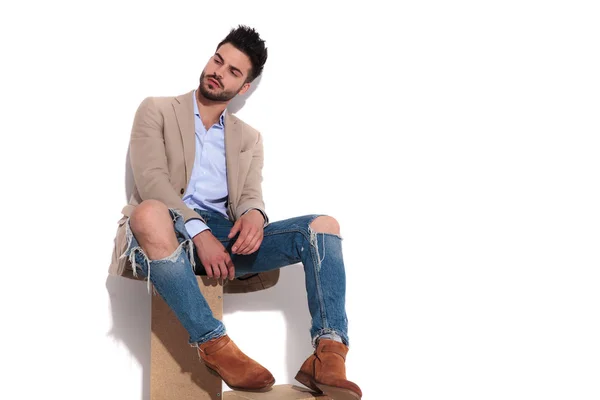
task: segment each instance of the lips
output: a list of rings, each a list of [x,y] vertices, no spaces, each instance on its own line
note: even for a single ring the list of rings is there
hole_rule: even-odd
[[[208,81],[214,85],[218,87],[220,87],[221,86],[219,82],[212,78],[209,78]]]

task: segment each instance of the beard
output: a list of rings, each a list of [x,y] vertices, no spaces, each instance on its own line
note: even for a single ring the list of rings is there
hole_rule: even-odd
[[[237,94],[239,90],[235,91],[229,91],[221,89],[223,86],[221,81],[217,77],[213,75],[206,77],[203,71],[200,78],[200,83],[199,90],[201,95],[207,99],[211,101],[220,102],[225,102],[229,101],[234,98]],[[213,79],[219,83],[220,88],[215,89],[209,89],[206,82],[209,78]]]

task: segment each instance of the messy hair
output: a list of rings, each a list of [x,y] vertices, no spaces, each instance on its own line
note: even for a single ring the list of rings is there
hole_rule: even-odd
[[[256,78],[261,75],[265,63],[267,59],[267,49],[265,46],[265,41],[261,39],[258,33],[255,29],[240,24],[237,28],[231,30],[229,34],[221,41],[217,47],[217,49],[226,43],[229,43],[239,50],[246,54],[250,59],[252,67],[246,82],[251,82]]]

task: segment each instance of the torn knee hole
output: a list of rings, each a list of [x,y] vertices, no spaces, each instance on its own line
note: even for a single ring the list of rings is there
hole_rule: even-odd
[[[340,236],[340,226],[338,222],[335,218],[327,216],[319,216],[313,220],[310,224],[310,228],[316,233],[324,233],[336,235]]]

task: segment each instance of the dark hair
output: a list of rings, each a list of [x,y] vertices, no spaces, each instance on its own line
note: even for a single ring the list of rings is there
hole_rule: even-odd
[[[265,63],[267,59],[267,49],[265,46],[265,41],[261,39],[258,33],[255,29],[240,24],[237,28],[231,30],[227,37],[221,41],[217,47],[217,49],[226,43],[229,43],[239,50],[246,54],[250,59],[252,66],[251,70],[247,79],[247,82],[251,82],[256,78],[261,75]]]

